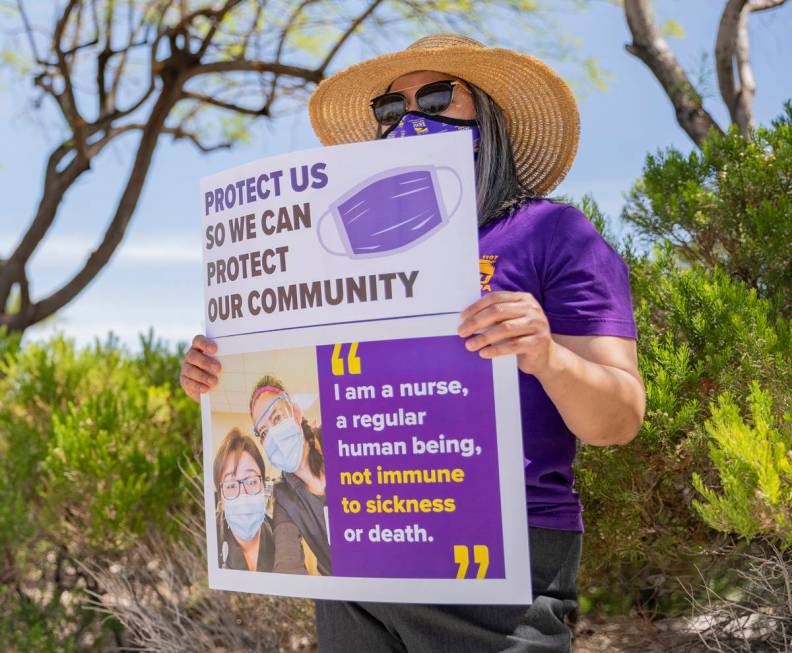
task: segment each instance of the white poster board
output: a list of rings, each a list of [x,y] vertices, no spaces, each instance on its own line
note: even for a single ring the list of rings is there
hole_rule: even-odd
[[[526,604],[532,601],[518,387],[515,357],[486,360],[466,350],[456,331],[460,312],[479,297],[477,226],[471,136],[467,130],[412,139],[382,140],[317,149],[264,159],[201,180],[206,334],[217,342],[222,369],[217,386],[202,401],[209,585],[217,589],[330,599],[409,602]]]

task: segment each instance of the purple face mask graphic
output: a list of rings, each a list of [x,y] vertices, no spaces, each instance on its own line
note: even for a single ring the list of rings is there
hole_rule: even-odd
[[[344,255],[353,258],[383,256],[409,249],[428,237],[447,222],[461,204],[462,184],[458,174],[449,166],[427,166],[392,169],[364,181],[333,203],[320,221],[317,229],[321,245],[331,254]],[[439,172],[450,172],[456,179],[458,185],[457,202],[448,212],[441,196],[437,177]],[[329,215],[333,215],[344,252],[333,251],[325,242],[322,236],[322,221]]]

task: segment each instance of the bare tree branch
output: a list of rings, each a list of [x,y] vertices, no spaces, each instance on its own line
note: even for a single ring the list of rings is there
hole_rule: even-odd
[[[40,65],[44,63],[38,52],[32,28],[23,4],[22,0],[17,0],[17,4],[18,8],[29,44],[35,60]]]
[[[23,269],[18,281],[20,294],[20,312],[26,312],[29,308],[31,303],[29,291],[29,284],[26,271]]]
[[[366,9],[355,19],[351,22],[347,29],[337,41],[333,47],[328,53],[318,69],[322,76],[337,53],[343,45],[349,38],[360,26],[376,9],[384,0],[373,0]]]
[[[720,93],[729,111],[731,120],[737,125],[746,136],[753,124],[752,104],[755,91],[755,84],[749,60],[748,18],[750,11],[748,0],[728,0],[720,21],[716,43],[715,58]],[[735,76],[735,61],[736,59],[739,81]]]
[[[738,126],[742,134],[747,136],[754,125],[753,105],[756,89],[756,85],[750,60],[750,48],[748,22],[751,13],[775,8],[784,4],[786,0],[728,0],[722,14],[716,40],[715,57],[720,94],[729,111],[731,121]]]
[[[308,5],[318,0],[302,0],[300,3],[296,4],[281,32],[275,54],[275,63],[280,64],[283,51],[286,41],[290,35],[298,17]],[[269,96],[265,104],[268,111],[269,111],[276,98],[278,84],[280,73],[276,72],[272,80]]]
[[[84,156],[85,140],[87,135],[85,131],[85,122],[79,114],[71,78],[71,66],[68,58],[62,47],[62,39],[72,13],[77,7],[81,5],[80,0],[69,0],[69,1],[55,27],[52,40],[52,47],[57,59],[57,67],[60,73],[64,88],[63,92],[57,94],[60,98],[59,103],[66,119],[72,129],[77,150]],[[75,33],[79,32],[76,28]]]
[[[37,211],[7,261],[0,260],[0,305],[6,308],[12,287],[17,286],[26,293],[21,312],[11,315],[0,310],[0,322],[20,331],[50,315],[77,296],[113,256],[133,214],[161,134],[191,142],[204,153],[232,146],[225,136],[212,133],[213,123],[202,123],[203,112],[222,110],[245,116],[269,116],[273,101],[303,96],[320,81],[345,44],[368,21],[374,21],[378,29],[386,29],[376,11],[386,0],[364,0],[358,14],[330,11],[307,17],[307,8],[321,2],[329,9],[337,9],[330,0],[297,0],[271,12],[266,0],[68,0],[53,4],[54,17],[45,41],[27,19],[25,0],[0,0],[16,4],[37,66],[31,75],[39,94],[53,99],[67,133],[62,144],[49,154]],[[76,274],[52,294],[38,301],[29,295],[25,270],[30,257],[52,227],[68,191],[109,144],[133,132],[138,138],[129,176],[121,182],[121,196],[101,241]],[[328,30],[338,35],[313,65],[305,62],[309,51],[289,37],[301,29]],[[437,2],[416,3],[413,14],[393,17],[392,21],[422,22],[441,9]],[[173,110],[183,99],[185,110],[174,114]]]
[[[89,168],[89,161],[78,153],[62,171],[58,171],[59,164],[73,149],[67,142],[52,151],[46,167],[44,182],[44,190],[34,218],[21,240],[11,255],[0,267],[0,307],[4,307],[14,283],[20,282],[24,275],[25,265],[38,244],[44,237],[54,221],[59,207],[66,192],[78,177]]]
[[[703,106],[702,100],[658,28],[651,12],[649,0],[624,0],[625,12],[629,29],[633,38],[633,43],[626,46],[627,51],[634,55],[647,65],[660,83],[672,103],[679,124],[696,144],[700,145],[710,130],[723,131]]]
[[[95,38],[84,43],[74,45],[63,53],[65,56],[69,57],[77,53],[81,50],[86,49],[98,44],[99,40]]]
[[[178,83],[162,90],[145,124],[132,168],[113,218],[99,246],[91,253],[83,266],[67,283],[47,297],[30,305],[26,313],[20,313],[0,318],[0,325],[4,322],[12,329],[18,328],[22,323],[31,324],[45,319],[67,304],[82,291],[85,287],[108,262],[120,243],[139,199],[159,136],[163,132],[165,120],[179,98],[181,88]]]
[[[770,9],[776,8],[784,4],[787,0],[750,0],[751,11],[755,13]]]
[[[209,17],[212,23],[197,52],[196,56],[200,59],[206,52],[224,18],[242,1],[240,0],[226,0],[225,4]]]
[[[317,70],[301,67],[262,61],[242,60],[234,60],[230,61],[221,61],[197,65],[187,72],[186,79],[201,75],[230,72],[270,72],[282,75],[299,78],[309,81],[318,83],[322,78],[321,73]]]
[[[234,144],[230,141],[225,141],[212,145],[207,145],[202,142],[196,133],[187,130],[181,127],[167,127],[163,129],[163,133],[172,135],[174,140],[179,140],[186,139],[191,141],[198,149],[204,153],[209,153],[223,149],[230,149]]]
[[[259,109],[254,109],[223,101],[217,98],[203,94],[190,92],[184,92],[183,97],[187,99],[191,99],[227,110],[247,115],[258,116],[268,116],[269,112],[266,106]]]
[[[124,75],[129,54],[134,49],[148,45],[148,42],[144,39],[140,41],[135,41],[143,27],[143,22],[141,21],[136,30],[131,33],[129,45],[119,50],[114,50],[110,52],[110,58],[120,54],[120,60],[116,67],[109,91],[107,92],[108,112],[116,110],[116,100],[120,83]],[[150,80],[149,87],[149,93],[154,91],[153,85]],[[134,108],[126,113],[130,113],[135,110]],[[145,95],[144,101],[149,96]]]
[[[111,110],[107,103],[108,96],[105,77],[107,65],[113,53],[112,46],[113,21],[115,6],[114,4],[110,4],[107,9],[107,13],[105,18],[104,35],[104,47],[97,57],[97,66],[96,81],[99,112],[100,116],[108,114]]]
[[[256,7],[256,11],[252,19],[251,28],[243,35],[241,45],[241,56],[246,57],[250,41],[256,31],[260,19],[264,10],[264,6],[265,2],[259,2]]]

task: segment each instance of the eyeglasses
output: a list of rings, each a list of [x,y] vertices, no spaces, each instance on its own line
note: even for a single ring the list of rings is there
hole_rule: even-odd
[[[223,481],[221,485],[221,490],[223,498],[227,500],[234,500],[239,496],[242,488],[244,488],[245,493],[249,495],[254,495],[258,494],[262,491],[263,487],[262,479],[261,475],[253,475],[240,480],[236,479]]]
[[[468,90],[457,81],[443,80],[429,83],[422,86],[415,93],[415,103],[421,111],[430,115],[437,115],[448,109],[453,99],[454,90],[457,86],[465,90]],[[376,97],[369,102],[375,118],[380,125],[387,126],[396,125],[407,111],[407,99],[403,94],[396,92],[391,92]]]
[[[269,430],[283,419],[293,416],[293,412],[289,395],[285,391],[273,399],[270,403],[262,412],[254,424],[253,429],[254,436],[263,444]]]

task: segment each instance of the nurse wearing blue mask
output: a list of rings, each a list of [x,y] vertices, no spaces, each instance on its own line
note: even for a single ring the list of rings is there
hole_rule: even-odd
[[[250,413],[253,424],[253,431],[270,463],[282,473],[282,478],[274,486],[273,530],[276,553],[273,571],[284,573],[315,573],[323,575],[331,575],[331,561],[328,537],[325,469],[321,446],[321,429],[310,425],[304,417],[300,408],[287,393],[282,382],[271,376],[265,376],[257,384],[251,394]],[[294,557],[295,543],[301,543],[307,550],[305,556],[300,559]]]
[[[218,555],[221,568],[255,571],[272,571],[275,552],[275,545],[272,528],[267,518],[267,495],[264,491],[264,461],[254,440],[234,428],[226,435],[214,458],[213,472],[217,501]]]

